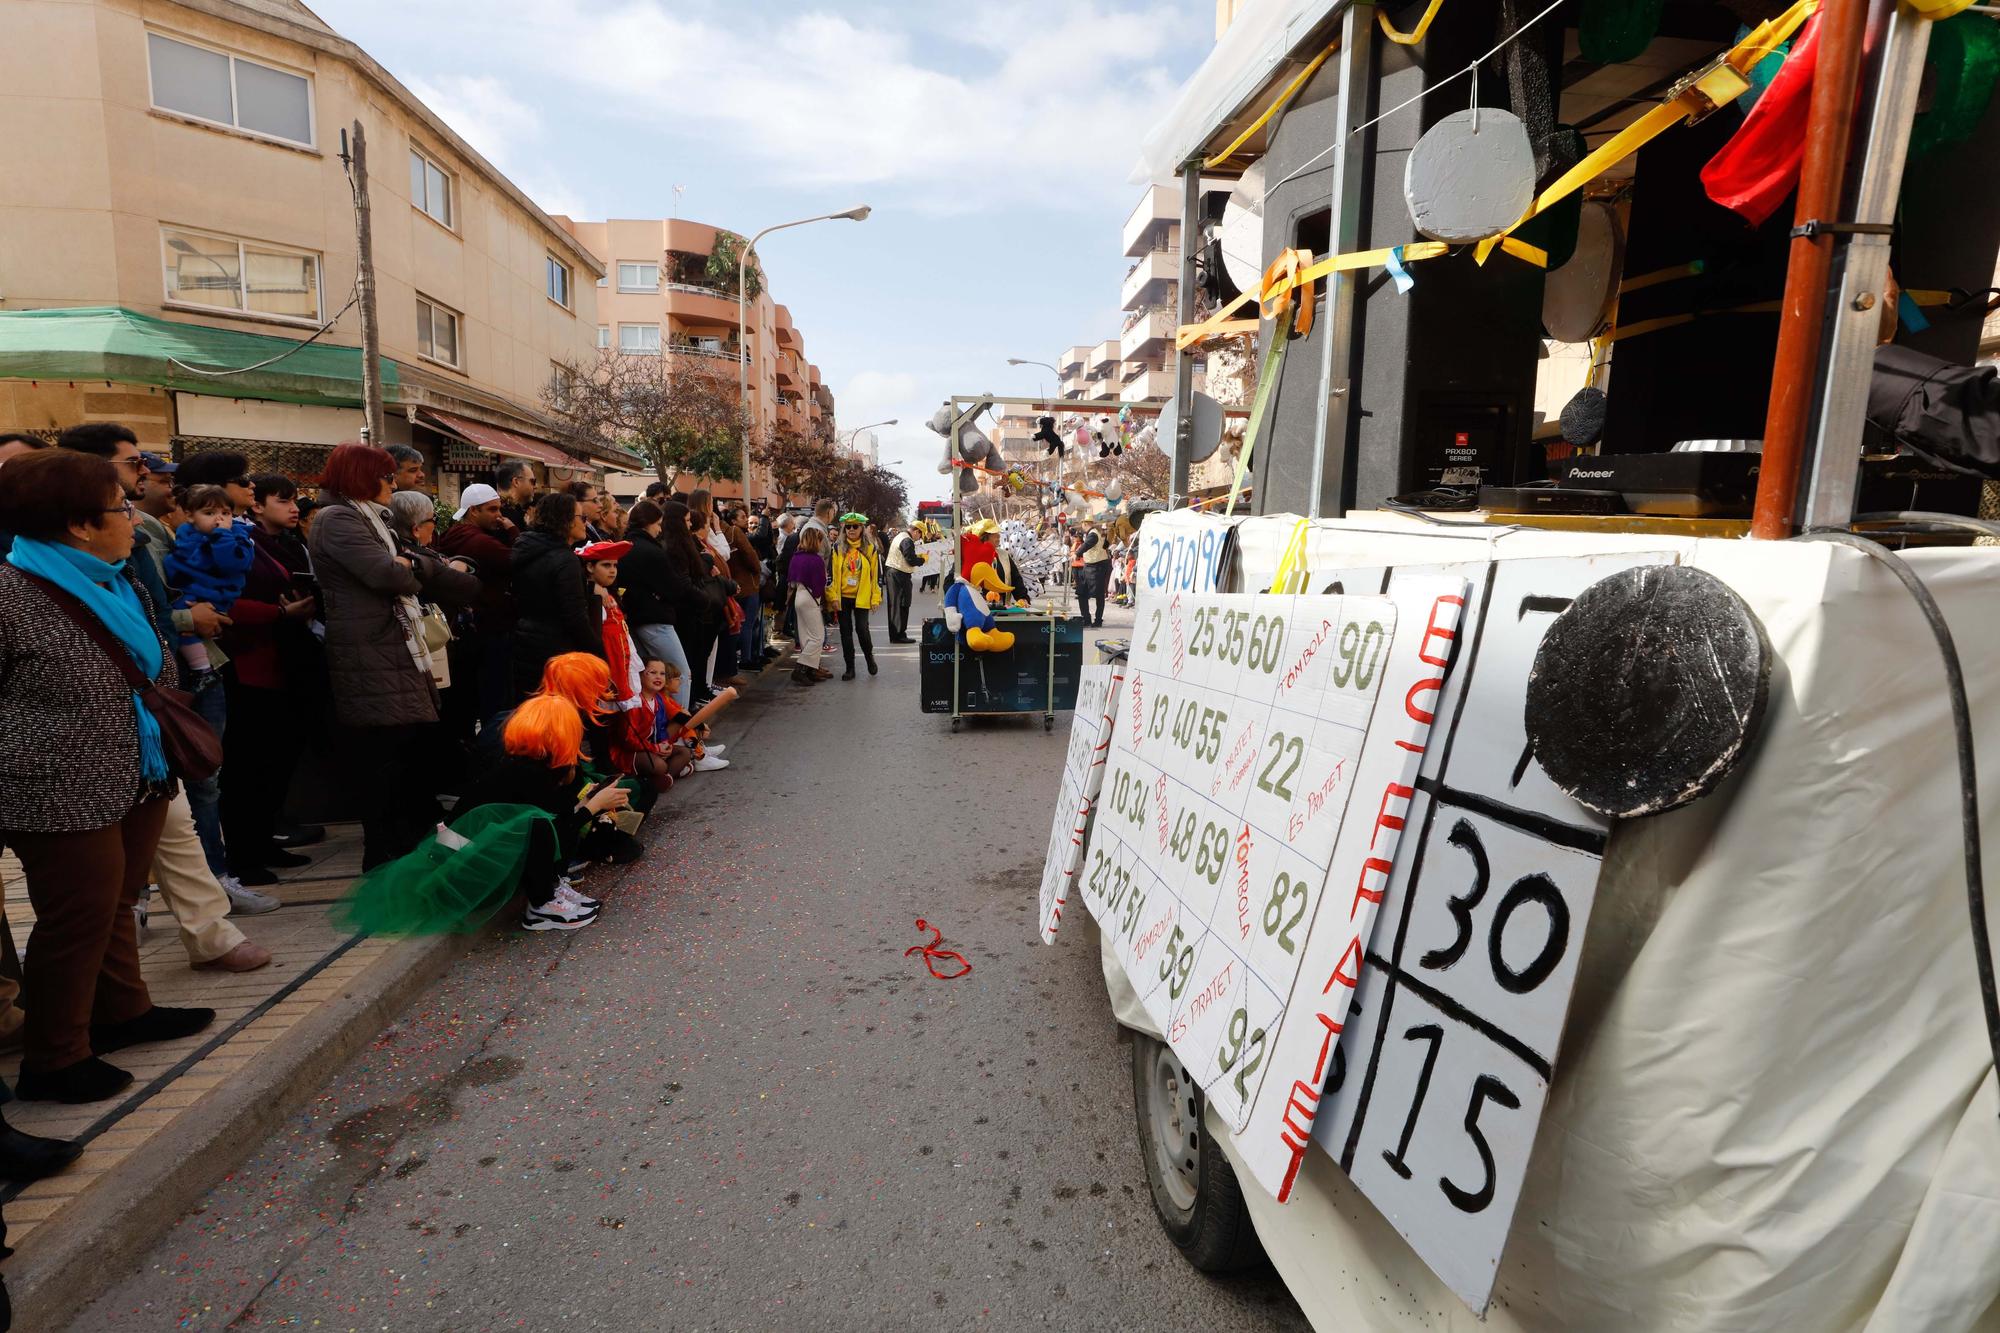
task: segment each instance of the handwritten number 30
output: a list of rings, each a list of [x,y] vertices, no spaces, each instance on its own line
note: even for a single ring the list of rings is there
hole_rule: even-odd
[[[1505,892],[1495,910],[1488,934],[1488,959],[1496,982],[1510,994],[1525,994],[1536,989],[1548,979],[1565,954],[1570,925],[1567,903],[1549,876],[1537,871],[1514,882]],[[1419,961],[1425,969],[1447,970],[1461,961],[1471,942],[1473,931],[1472,914],[1490,888],[1490,862],[1473,824],[1462,818],[1455,823],[1446,840],[1466,853],[1473,865],[1473,882],[1467,893],[1449,900],[1447,907],[1457,926],[1457,937],[1447,946],[1424,953]],[[1546,917],[1546,930],[1541,947],[1527,966],[1516,969],[1506,960],[1502,945],[1513,914],[1529,904],[1540,908]]]

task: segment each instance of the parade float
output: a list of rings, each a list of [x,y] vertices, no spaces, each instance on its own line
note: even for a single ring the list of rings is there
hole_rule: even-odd
[[[1993,371],[1973,366],[2000,236],[1993,19],[1959,4],[1414,4],[1398,8],[1277,0],[1245,9],[1148,145],[1147,176],[1181,176],[1186,203],[1174,478],[1184,493],[1192,435],[1189,350],[1216,338],[1255,339],[1260,379],[1229,505],[1156,515],[1139,532],[1137,612],[1128,659],[1084,669],[1036,913],[1043,940],[1100,949],[1113,1012],[1130,1033],[1139,1153],[1162,1224],[1193,1264],[1220,1273],[1265,1254],[1319,1329],[1968,1329],[2000,1327],[2000,1101],[1994,1082],[2000,1031],[1979,855],[1994,814],[1974,762],[2000,738],[1995,525],[1978,517],[2000,470]],[[1216,253],[1254,174],[1260,268],[1247,291],[1223,287]],[[1586,345],[1589,365],[1555,413],[1534,408],[1538,365],[1556,342]]]

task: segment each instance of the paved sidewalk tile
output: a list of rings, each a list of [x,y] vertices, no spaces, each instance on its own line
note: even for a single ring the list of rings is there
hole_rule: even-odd
[[[8,1123],[27,1132],[80,1140],[87,1151],[75,1165],[57,1177],[29,1185],[0,1185],[0,1200],[12,1245],[41,1228],[61,1225],[64,1208],[79,1199],[112,1169],[183,1115],[201,1115],[203,1101],[320,1005],[336,998],[395,942],[357,937],[335,925],[328,910],[359,870],[360,839],[357,825],[330,825],[325,842],[299,850],[311,863],[286,873],[282,884],[265,889],[286,904],[276,912],[235,919],[246,936],[272,952],[272,964],[253,973],[191,970],[173,917],[156,894],[141,940],[142,965],[154,1000],[163,1005],[214,1007],[218,1017],[208,1030],[182,1041],[131,1048],[110,1059],[136,1076],[132,1087],[120,1098],[78,1107],[14,1100],[4,1107]],[[18,865],[10,855],[0,858],[7,924],[23,954],[31,950],[34,915]],[[0,1073],[12,1084],[19,1067],[19,1053],[0,1058]]]

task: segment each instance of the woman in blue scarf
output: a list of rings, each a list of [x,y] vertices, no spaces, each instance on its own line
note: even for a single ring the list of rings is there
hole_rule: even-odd
[[[146,882],[173,788],[156,721],[128,685],[120,667],[64,610],[65,592],[102,624],[141,671],[163,685],[175,684],[173,658],[137,586],[123,569],[133,547],[134,511],[108,461],[64,449],[12,460],[0,473],[0,527],[16,536],[0,575],[0,839],[18,855],[37,918],[24,955],[24,1053],[17,1091],[24,1099],[84,1103],[114,1096],[133,1078],[100,1057],[128,1046],[189,1036],[213,1022],[213,1010],[153,1006],[141,970],[132,907]]]

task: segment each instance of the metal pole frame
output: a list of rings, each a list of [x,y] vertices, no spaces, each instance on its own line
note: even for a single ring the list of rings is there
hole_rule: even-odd
[[[955,395],[950,399],[951,419],[944,441],[944,461],[948,466],[956,461],[956,436],[959,429],[986,408],[997,404],[1020,405],[1039,405],[1038,400],[999,398],[984,394],[975,396]],[[953,528],[951,540],[953,576],[963,578],[963,509],[958,482],[958,468],[950,467]],[[1058,621],[1067,618],[1070,590],[1066,587],[1063,615],[1044,613],[1048,634],[1048,662],[1044,714],[1046,730],[1053,722],[1055,640]],[[962,716],[961,668],[964,658],[963,647],[957,635],[953,635],[953,674],[950,718],[955,728]],[[940,578],[940,613],[942,617],[943,597],[949,586],[947,580]]]
[[[1307,512],[1312,519],[1343,513],[1354,481],[1345,463],[1354,423],[1354,334],[1359,312],[1357,273],[1343,270],[1330,276],[1327,285],[1329,328],[1323,342],[1320,380],[1325,398],[1316,420]],[[1335,130],[1337,148],[1332,166],[1330,205],[1333,220],[1332,253],[1346,254],[1360,249],[1361,189],[1373,133],[1364,131],[1358,144],[1353,130],[1366,119],[1374,89],[1375,7],[1359,2],[1348,7],[1342,17]],[[1332,448],[1343,455],[1334,496],[1326,496],[1326,457]]]
[[[1880,323],[1892,237],[1886,234],[1850,233],[1835,261],[1838,275],[1828,320],[1801,521],[1801,530],[1848,529],[1855,513],[1866,405]],[[1853,223],[1880,225],[1893,223],[1932,24],[1895,0],[1876,0],[1868,47],[1877,52],[1863,101],[1859,172],[1853,192]]]
[[[1194,347],[1177,351],[1174,380],[1175,436],[1172,446],[1168,509],[1183,506],[1188,495],[1192,462],[1192,373]],[[1201,188],[1200,161],[1197,157],[1182,165],[1183,194],[1181,224],[1181,257],[1177,301],[1177,325],[1184,326],[1195,322],[1195,259]]]

